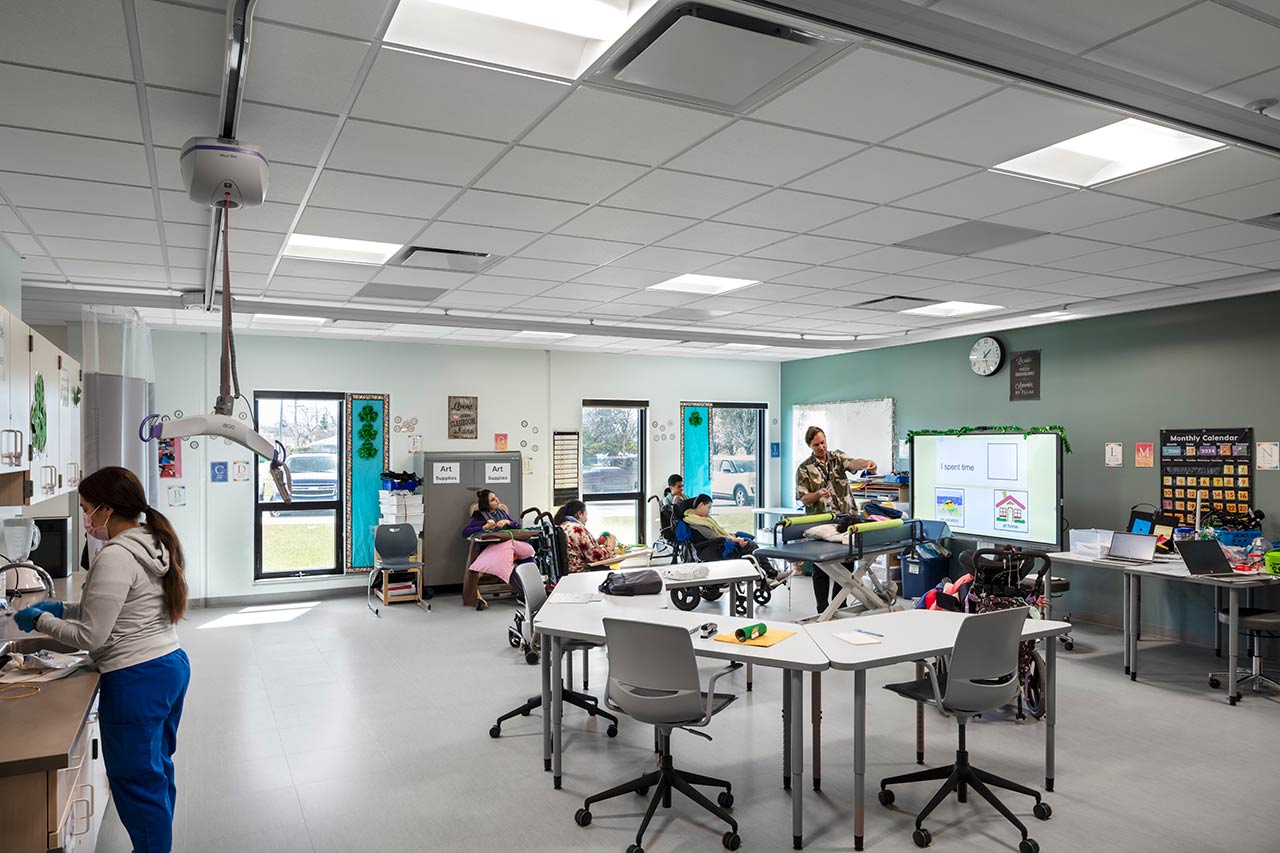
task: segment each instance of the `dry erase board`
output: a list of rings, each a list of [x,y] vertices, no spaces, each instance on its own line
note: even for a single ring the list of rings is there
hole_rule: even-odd
[[[826,433],[828,449],[840,450],[851,456],[873,459],[882,472],[891,471],[894,465],[894,402],[892,398],[793,405],[792,412],[793,425],[792,434],[793,445],[792,462],[797,466],[812,453],[803,440],[809,426],[818,426]]]

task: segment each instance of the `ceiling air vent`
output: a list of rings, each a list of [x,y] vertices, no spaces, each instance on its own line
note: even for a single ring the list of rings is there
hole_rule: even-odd
[[[388,261],[388,265],[415,268],[471,273],[478,273],[486,269],[505,257],[486,253],[429,247],[409,246],[399,252]]]
[[[889,296],[854,305],[850,307],[889,312],[900,312],[914,308],[918,308],[930,305],[937,304],[940,300],[902,296]]]
[[[846,34],[822,28],[784,13],[768,11],[747,4],[726,0],[714,6],[700,3],[680,3],[657,15],[651,26],[639,28],[634,35],[619,42],[587,77],[589,81],[739,113],[846,47],[853,40]]]

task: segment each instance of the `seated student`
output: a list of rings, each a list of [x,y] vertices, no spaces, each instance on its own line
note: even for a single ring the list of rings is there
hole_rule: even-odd
[[[472,572],[494,575],[506,583],[511,583],[515,577],[513,568],[519,563],[533,561],[535,551],[529,542],[505,538],[501,541],[486,543],[476,543],[477,555],[469,567]],[[499,497],[492,490],[482,489],[477,494],[477,509],[470,517],[462,533],[464,539],[479,534],[494,533],[521,528],[520,524],[502,509]]]
[[[683,477],[679,474],[671,474],[668,479],[668,487],[664,491],[662,502],[665,507],[670,507],[685,499],[684,486]]]
[[[575,499],[567,502],[557,512],[553,519],[553,523],[565,531],[567,543],[567,569],[570,574],[589,570],[589,564],[609,558],[617,553],[618,544],[615,536],[607,535],[602,543],[591,535],[586,526],[587,511],[584,501]]]
[[[720,525],[710,514],[712,503],[711,497],[705,494],[699,494],[685,513],[683,521],[701,533],[704,539],[719,539],[725,542],[719,555],[697,549],[704,560],[732,559],[749,555],[758,547],[752,536],[741,532],[732,535]]]

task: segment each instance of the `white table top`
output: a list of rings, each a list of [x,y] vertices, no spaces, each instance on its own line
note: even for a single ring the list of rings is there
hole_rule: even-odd
[[[806,624],[805,629],[836,670],[853,670],[868,669],[935,656],[950,651],[954,646],[960,625],[969,615],[947,611],[909,610],[863,616],[853,620],[837,620]],[[1065,633],[1071,629],[1070,623],[1028,618],[1022,634],[1023,640],[1033,640]],[[833,635],[860,629],[884,635],[879,644],[853,645]]]
[[[759,579],[760,575],[755,563],[746,559],[735,559],[695,564],[707,567],[710,573],[705,577],[691,580],[679,580],[666,577],[666,571],[671,566],[665,566],[660,569],[666,589],[674,589],[731,583]],[[686,564],[674,564],[680,566]]]
[[[1129,565],[1075,552],[1059,552],[1048,555],[1054,563],[1082,565],[1125,572],[1150,577],[1159,577],[1168,579],[1221,587],[1241,587],[1245,588],[1265,586],[1280,580],[1280,578],[1263,573],[1236,573],[1247,580],[1233,580],[1191,575],[1181,558],[1174,560],[1159,560],[1147,565]]]
[[[752,511],[757,514],[764,515],[793,516],[804,514],[805,510],[793,507],[756,507]]]

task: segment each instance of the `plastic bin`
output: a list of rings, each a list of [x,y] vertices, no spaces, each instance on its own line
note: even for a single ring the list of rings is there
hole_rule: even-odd
[[[950,559],[945,557],[923,558],[913,557],[906,557],[902,562],[902,592],[905,597],[915,599],[924,595],[950,574]]]
[[[1261,529],[1251,530],[1230,531],[1224,530],[1216,531],[1216,537],[1220,543],[1229,547],[1249,548],[1254,540],[1263,536]]]
[[[1069,530],[1069,551],[1095,557],[1105,556],[1109,551],[1114,531],[1092,528],[1094,529],[1075,529]]]

